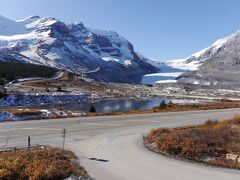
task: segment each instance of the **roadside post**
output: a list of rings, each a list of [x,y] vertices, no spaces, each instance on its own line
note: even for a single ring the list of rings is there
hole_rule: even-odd
[[[66,129],[62,129],[62,133],[63,143],[63,151],[65,147],[65,143],[66,133],[67,130]]]
[[[32,137],[28,136],[28,149],[32,148],[31,147],[31,138]]]

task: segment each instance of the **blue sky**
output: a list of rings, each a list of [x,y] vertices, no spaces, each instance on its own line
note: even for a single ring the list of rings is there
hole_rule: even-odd
[[[240,30],[240,0],[1,0],[0,5],[0,14],[11,19],[20,19],[32,15],[39,15],[43,17],[51,16],[67,22],[82,21],[85,25],[89,27],[107,30],[114,30],[122,35],[134,44],[136,50],[147,57],[157,60],[166,60],[180,58],[184,58],[199,50],[205,48],[218,39]]]

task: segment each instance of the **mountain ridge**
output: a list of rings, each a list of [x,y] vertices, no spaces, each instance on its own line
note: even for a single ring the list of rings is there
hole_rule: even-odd
[[[195,63],[198,67],[195,71],[186,73],[179,77],[179,83],[195,84],[204,85],[227,86],[229,87],[234,86],[239,86],[240,84],[240,31],[236,32],[224,38],[218,40],[209,47],[205,49],[194,54],[185,60],[186,63]]]
[[[31,16],[22,20],[15,21],[20,27],[24,26],[27,30],[24,34],[20,31],[10,36],[6,36],[0,29],[0,59],[3,61],[12,61],[17,62],[38,64],[57,68],[81,74],[81,73],[98,68],[102,69],[97,73],[90,76],[96,80],[108,82],[116,82],[139,83],[144,74],[157,72],[160,70],[148,63],[140,56],[136,53],[132,44],[127,40],[114,31],[93,30],[93,29],[85,27],[82,22],[67,24],[51,17],[49,18],[41,18],[38,16]],[[9,20],[10,29],[12,20]]]

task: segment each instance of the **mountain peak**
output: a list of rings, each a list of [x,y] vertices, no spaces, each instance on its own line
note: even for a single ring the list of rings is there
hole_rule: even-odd
[[[190,74],[184,75],[181,79],[180,77],[180,82],[193,84],[210,85],[217,85],[221,87],[228,86],[230,87],[239,86],[240,66],[240,31],[238,31],[231,35],[224,38],[218,40],[209,47],[190,56],[186,61],[187,64],[197,64],[198,66],[197,71]]]
[[[27,29],[24,25],[20,24],[17,22],[9,19],[1,15],[0,16],[0,35],[8,36],[20,34],[24,34],[27,33]]]
[[[32,20],[40,19],[40,16],[36,15],[31,15],[23,19],[15,21],[18,22],[23,22],[27,21]]]

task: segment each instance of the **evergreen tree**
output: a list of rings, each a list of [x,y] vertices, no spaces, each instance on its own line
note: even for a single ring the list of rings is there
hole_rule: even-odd
[[[167,105],[164,99],[160,104],[159,107],[161,109],[166,109]]]
[[[91,106],[89,110],[89,112],[95,113],[96,111],[95,107],[93,106]]]
[[[170,100],[168,104],[169,107],[171,107],[175,104]]]

